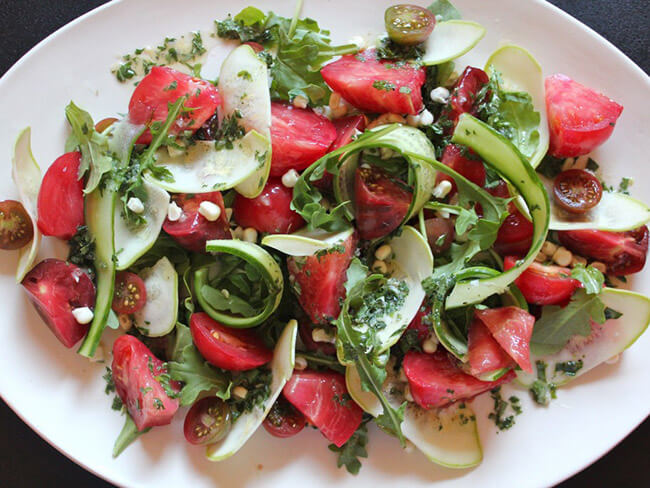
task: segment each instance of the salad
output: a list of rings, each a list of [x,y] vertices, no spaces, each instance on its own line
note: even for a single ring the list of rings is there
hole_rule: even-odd
[[[251,6],[216,22],[212,38],[233,46],[214,78],[207,76],[204,34],[195,32],[123,55],[112,69],[117,81],[133,87],[127,114],[98,120],[72,100],[64,110],[70,129],[62,154],[43,172],[32,156],[29,127],[17,137],[11,171],[21,201],[0,201],[0,248],[18,252],[16,279],[60,344],[105,365],[106,392],[126,422],[113,447],[116,457],[141,435],[184,414],[184,438],[203,448],[209,460],[220,461],[234,455],[260,426],[278,439],[296,436],[308,425],[322,432],[339,465],[356,475],[367,452],[369,424],[374,423],[401,448],[417,447],[430,461],[449,468],[469,468],[483,460],[476,422],[493,421],[497,430],[511,429],[522,412],[520,397],[500,391],[504,384],[548,407],[562,386],[604,362],[614,360],[644,332],[650,321],[650,298],[625,289],[626,276],[642,271],[648,250],[650,208],[629,195],[630,178],[614,186],[602,180],[599,164],[589,155],[612,135],[623,106],[564,74],[545,75],[533,55],[521,46],[502,45],[479,68],[459,62],[486,34],[482,25],[465,19],[448,0],[437,0],[428,7],[395,4],[384,12],[385,35],[333,46],[328,32],[314,20],[301,17],[302,0],[290,19]],[[36,263],[42,237],[64,240],[70,249],[67,259],[49,258]],[[472,399],[483,394],[492,396],[495,410],[482,420],[472,410]]]

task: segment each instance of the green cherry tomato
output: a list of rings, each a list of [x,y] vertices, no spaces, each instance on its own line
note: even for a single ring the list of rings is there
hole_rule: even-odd
[[[415,45],[424,42],[430,35],[434,28],[436,20],[432,12],[425,8],[419,6],[407,4],[401,4],[389,7],[385,12],[385,26],[389,36],[393,41],[401,45]]]

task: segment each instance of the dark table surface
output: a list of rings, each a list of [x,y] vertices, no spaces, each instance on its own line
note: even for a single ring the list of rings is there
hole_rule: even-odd
[[[1,486],[26,488],[63,486],[112,487],[79,467],[46,443],[20,420],[4,403],[0,400],[0,472]],[[45,37],[70,21],[104,2],[100,0],[64,0],[54,1],[32,0],[0,0],[0,73],[4,73],[27,51]],[[553,3],[592,28],[612,42],[641,67],[647,74],[650,70],[650,52],[648,40],[648,0],[629,0],[614,3],[610,0],[552,0]],[[567,488],[590,486],[640,487],[647,486],[648,467],[647,454],[650,443],[650,419],[646,421],[600,461],[559,486]]]

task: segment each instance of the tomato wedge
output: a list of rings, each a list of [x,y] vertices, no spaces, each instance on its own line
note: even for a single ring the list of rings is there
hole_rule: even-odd
[[[223,198],[220,192],[210,192],[196,195],[178,194],[172,196],[172,200],[183,210],[179,220],[172,221],[167,218],[163,224],[163,230],[183,247],[191,251],[205,253],[205,245],[207,241],[215,239],[228,239],[232,237],[224,206]],[[217,205],[222,210],[216,221],[210,221],[198,212],[202,201],[208,201]]]
[[[441,158],[441,162],[457,172],[477,185],[483,187],[486,181],[486,171],[482,160],[469,149],[455,144],[449,144],[445,149]],[[453,178],[443,173],[437,173],[436,185],[443,181],[448,181],[452,184],[452,189],[448,195],[454,195],[457,191],[457,187]]]
[[[273,352],[265,346],[263,342],[250,330],[229,328],[220,324],[204,313],[193,313],[190,319],[190,329],[195,345],[203,357],[212,365],[230,371],[243,371],[253,369],[270,362],[273,356]]]
[[[341,307],[340,303],[345,295],[346,272],[352,258],[357,242],[357,235],[351,235],[342,245],[342,250],[335,249],[308,257],[288,257],[287,264],[290,276],[290,282],[297,295],[299,303],[312,321],[317,324],[326,324],[338,317]]]
[[[185,95],[189,98],[184,102],[184,107],[189,110],[183,112],[171,127],[170,134],[177,135],[186,130],[194,131],[200,128],[215,112],[222,101],[216,87],[207,81],[193,77],[167,67],[154,66],[149,74],[142,79],[134,91],[129,103],[129,120],[135,124],[144,124],[149,126],[154,122],[161,122],[166,120],[169,106]],[[136,142],[147,145],[152,139],[151,133],[148,129]]]
[[[469,374],[479,378],[484,375],[506,368],[510,368],[514,365],[513,361],[494,338],[481,320],[475,318],[471,324],[468,335],[468,354]]]
[[[54,161],[45,174],[41,184],[37,202],[38,216],[37,225],[43,235],[55,237],[66,240],[71,239],[77,231],[78,227],[84,224],[85,220],[84,213],[83,180],[79,179],[79,172],[81,153],[77,152],[71,152],[63,155]]]
[[[312,333],[315,327],[307,320],[301,320],[299,323],[299,334],[305,348],[309,351],[317,351],[327,355],[334,356],[336,353],[336,348],[334,344],[327,342],[317,342],[313,340]]]
[[[20,202],[12,200],[0,201],[0,249],[7,250],[16,250],[21,248],[28,244],[33,238],[34,234],[32,221],[28,213]]]
[[[519,211],[514,203],[510,202],[508,205],[508,210],[509,214],[504,221],[499,229],[494,246],[495,250],[501,255],[526,255],[532,244],[533,228],[533,224]],[[488,190],[493,195],[503,198],[509,198],[510,196],[505,182],[501,181],[498,185]]]
[[[325,155],[337,136],[335,127],[328,119],[308,109],[298,108],[284,103],[274,102],[271,105],[272,124],[271,129],[272,153],[271,176],[281,176],[291,169],[299,171],[303,170],[321,157]]]
[[[479,310],[475,310],[475,317],[485,325],[495,339],[504,350],[524,371],[532,373],[532,367],[530,359],[530,342],[535,322],[535,317],[524,310],[514,306]]]
[[[410,392],[417,404],[426,409],[441,407],[460,400],[468,400],[499,385],[509,382],[516,376],[513,370],[495,381],[482,381],[464,372],[452,361],[447,352],[439,349],[435,354],[429,354],[410,350],[405,356],[403,362],[403,369],[408,381]]]
[[[411,192],[406,190],[406,184],[393,178],[383,170],[375,167],[368,168],[357,168],[355,178],[355,192],[356,226],[362,239],[368,240],[383,237],[398,228],[406,216],[413,197]]]
[[[135,337],[130,335],[122,335],[113,343],[113,353],[112,372],[117,392],[126,407],[136,426],[139,431],[155,426],[160,426],[170,424],[174,415],[179,407],[179,399],[169,397],[159,379],[160,375],[167,373],[166,365],[162,361],[155,357],[148,347]],[[177,392],[181,390],[177,382],[170,382],[170,388]]]
[[[534,262],[514,281],[516,285],[522,293],[528,303],[539,305],[557,305],[562,306],[566,305],[577,288],[581,286],[579,281],[571,278],[571,270],[567,268],[551,265],[545,265]],[[518,258],[511,256],[504,257],[504,269],[507,270],[514,267]]]
[[[304,415],[299,411],[281,395],[273,405],[269,413],[263,423],[264,428],[272,435],[279,438],[287,438],[296,435],[306,427],[306,420]]]
[[[283,390],[284,397],[306,417],[309,422],[320,430],[327,439],[339,447],[346,443],[358,428],[361,422],[363,413],[361,409],[352,399],[347,392],[344,375],[334,372],[305,371],[295,371]]]
[[[623,110],[622,106],[605,96],[581,84],[562,74],[556,74],[545,78],[546,102],[550,133],[550,147],[549,152],[554,156],[559,158],[574,157],[590,153],[608,139],[613,131],[617,120]]]
[[[115,281],[114,296],[112,304],[112,308],[116,313],[123,314],[132,314],[143,308],[147,299],[145,283],[139,276],[134,273],[124,271],[117,274]]]
[[[449,101],[441,113],[441,118],[450,122],[448,132],[452,132],[461,114],[466,113],[470,113],[476,116],[476,109],[478,105],[482,100],[478,100],[477,97],[482,88],[489,82],[489,78],[485,71],[479,68],[467,66],[456,82],[451,94]]]
[[[369,49],[354,55],[346,55],[334,62],[326,65],[321,69],[321,73],[327,84],[353,106],[363,111],[374,113],[418,114],[422,110],[423,106],[421,89],[425,81],[425,68],[417,68],[409,64],[398,64],[392,61],[378,60],[375,49]]]
[[[563,245],[572,251],[584,257],[603,262],[607,265],[607,272],[616,275],[626,275],[636,273],[642,270],[645,264],[648,250],[649,235],[647,225],[631,231],[621,232],[612,232],[596,230],[579,230],[558,232],[558,238]]]
[[[95,303],[95,287],[91,279],[81,269],[74,265],[58,259],[46,259],[33,268],[23,279],[22,284],[40,316],[62,344],[68,348],[73,347],[78,341],[84,337],[88,329],[88,325],[79,324],[72,314],[72,310],[84,307],[93,308]]]
[[[267,183],[260,195],[252,199],[246,198],[239,194],[235,197],[233,205],[233,217],[238,224],[243,227],[252,227],[261,232],[277,234],[278,233],[284,234],[294,232],[306,224],[301,216],[290,207],[293,196],[293,190],[285,186],[276,178],[271,178]]]
[[[581,169],[573,169],[564,171],[557,175],[554,181],[553,192],[555,202],[562,208],[570,213],[579,214],[584,213],[596,206],[600,202],[602,195],[602,186],[600,182],[593,174]]]

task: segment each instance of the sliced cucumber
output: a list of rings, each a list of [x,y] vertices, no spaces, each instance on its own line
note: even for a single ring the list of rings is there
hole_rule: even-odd
[[[194,286],[197,299],[203,310],[215,320],[230,327],[243,328],[253,327],[262,323],[276,310],[280,303],[284,285],[282,272],[277,262],[268,252],[258,245],[248,242],[236,240],[215,240],[206,242],[206,251],[214,253],[227,253],[238,257],[252,265],[259,271],[262,276],[269,294],[265,300],[265,308],[258,314],[251,317],[238,316],[215,309],[206,298],[206,294],[213,290],[208,284],[210,268],[206,267],[197,270],[194,275]]]
[[[40,248],[41,234],[37,225],[37,204],[41,181],[41,170],[33,156],[31,148],[31,128],[27,126],[19,135],[16,141],[12,161],[12,178],[18,190],[20,199],[32,222],[33,230],[33,238],[31,242],[19,250],[19,257],[16,272],[16,282],[20,283],[31,268]]]
[[[220,115],[229,116],[238,112],[241,116],[240,124],[248,131],[255,131],[270,140],[271,114],[271,103],[268,70],[266,63],[258,57],[254,50],[249,45],[241,45],[232,51],[222,64],[219,79],[218,86],[223,102],[220,108]],[[269,143],[265,151],[260,152],[259,163],[254,172],[236,186],[236,190],[247,198],[254,198],[260,194],[268,179],[271,162],[271,147]]]
[[[245,413],[238,418],[225,438],[218,443],[208,445],[206,451],[207,458],[212,461],[220,461],[226,459],[236,453],[245,443],[262,423],[268,414],[272,406],[279,396],[285,384],[292,377],[295,361],[295,348],[298,325],[295,320],[291,320],[285,327],[275,347],[270,367],[272,374],[269,397],[260,405],[254,407],[253,411]]]
[[[515,187],[524,199],[533,219],[533,228],[532,245],[526,256],[514,267],[494,277],[458,282],[445,302],[448,309],[480,302],[491,295],[503,293],[508,287],[534,260],[543,245],[548,231],[549,221],[549,201],[547,193],[538,176],[528,162],[512,143],[489,126],[468,114],[462,114],[452,137],[452,142],[468,146]]]
[[[592,322],[592,333],[588,337],[574,336],[559,353],[538,357],[531,354],[531,363],[542,360],[547,364],[546,377],[548,382],[562,385],[594,368],[603,362],[621,353],[635,342],[647,328],[650,321],[650,298],[640,294],[626,290],[606,288],[601,291],[600,297],[605,306],[623,314],[620,318],[608,320],[602,325]],[[570,376],[555,370],[557,364],[568,361],[582,361],[582,367],[577,370],[574,376]],[[536,379],[536,375],[517,370],[518,381],[526,386],[530,386]]]
[[[147,179],[163,189],[173,193],[204,193],[231,188],[247,179],[250,175],[257,171],[260,166],[266,164],[266,159],[270,153],[271,147],[270,138],[255,131],[251,131],[238,141],[234,141],[232,149],[224,149],[216,150],[214,141],[198,141],[180,155],[171,156],[166,148],[160,149],[156,154],[156,165],[165,168],[171,173],[173,181],[159,180],[147,173]]]
[[[134,314],[135,325],[140,332],[149,337],[157,337],[165,335],[173,330],[177,322],[178,306],[178,275],[173,265],[167,258],[163,257],[151,268],[146,268],[139,274],[145,284],[147,298],[144,307]]]
[[[304,228],[292,234],[275,234],[266,236],[262,239],[261,244],[277,250],[289,256],[310,256],[319,251],[328,249],[342,243],[350,237],[355,230],[351,227],[339,232],[329,232],[319,229],[311,230]]]
[[[421,61],[425,65],[437,65],[457,58],[470,51],[484,36],[486,32],[485,28],[481,25],[475,22],[462,20],[450,20],[437,23],[432,33],[425,43],[425,53]]]

